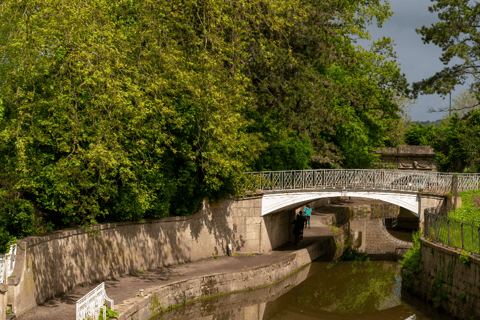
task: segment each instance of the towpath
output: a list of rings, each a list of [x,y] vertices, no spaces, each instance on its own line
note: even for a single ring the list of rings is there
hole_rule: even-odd
[[[298,245],[288,244],[266,254],[237,255],[229,257],[223,256],[216,259],[208,259],[174,265],[154,270],[146,270],[141,273],[133,274],[105,281],[107,296],[114,300],[116,309],[128,304],[131,299],[136,297],[140,289],[144,289],[145,293],[149,292],[151,288],[167,285],[174,282],[191,278],[210,275],[214,273],[222,273],[227,274],[249,270],[268,265],[284,260],[293,252],[330,237],[334,234],[332,229],[322,224],[317,220],[321,216],[313,215],[311,223],[312,227],[304,230],[304,237]],[[56,320],[75,319],[76,301],[94,288],[97,284],[78,286],[68,292],[49,300],[42,305],[32,309],[20,317],[14,318],[20,320]]]

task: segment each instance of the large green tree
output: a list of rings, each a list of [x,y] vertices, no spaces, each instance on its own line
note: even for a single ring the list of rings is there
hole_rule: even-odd
[[[303,17],[296,20],[285,33],[280,34],[274,30],[262,30],[260,40],[254,43],[245,74],[251,79],[254,95],[257,99],[256,118],[269,119],[277,125],[268,127],[275,131],[297,131],[300,136],[309,137],[314,151],[312,167],[368,167],[375,160],[374,149],[385,144],[393,121],[399,121],[401,111],[397,104],[392,103],[394,92],[403,93],[406,88],[406,82],[396,63],[387,59],[394,56],[390,39],[381,39],[369,50],[357,50],[354,45],[354,37],[370,38],[364,27],[375,17],[380,24],[391,16],[389,4],[377,1],[303,1],[303,8],[307,8]],[[274,45],[266,40],[275,40]],[[272,135],[264,130],[263,134]]]
[[[191,0],[166,3],[150,0],[113,2],[104,0],[58,2],[51,0],[4,1],[0,9],[0,195],[0,246],[12,236],[19,237],[74,225],[90,225],[100,221],[117,221],[191,214],[197,210],[203,197],[215,198],[242,191],[244,171],[254,168],[264,169],[355,166],[367,167],[372,160],[373,142],[381,146],[391,123],[398,120],[399,105],[392,102],[393,92],[404,92],[405,82],[395,62],[387,61],[392,53],[390,40],[382,39],[367,52],[354,48],[354,37],[368,37],[365,26],[375,18],[380,23],[391,16],[388,3],[377,0],[312,1],[308,0],[255,1]]]
[[[251,105],[252,99],[247,90],[248,79],[240,73],[232,73],[226,64],[235,65],[235,39],[228,38],[226,29],[235,27],[235,21],[226,19],[233,11],[221,1],[179,3],[168,5],[156,1],[114,2],[98,0],[80,4],[76,1],[61,2],[45,1],[6,2],[1,8],[0,80],[1,111],[0,116],[1,195],[2,208],[15,207],[18,211],[29,206],[16,206],[19,198],[34,207],[39,226],[65,227],[71,224],[89,224],[104,220],[134,220],[160,217],[171,214],[192,214],[205,196],[213,197],[237,190],[246,164],[261,147],[255,133],[246,133],[243,110]],[[283,22],[266,21],[280,28]],[[7,226],[3,226],[10,233],[19,234]],[[24,209],[25,214],[32,215],[34,210]]]

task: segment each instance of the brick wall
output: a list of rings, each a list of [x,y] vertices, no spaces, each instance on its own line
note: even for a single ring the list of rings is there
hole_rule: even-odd
[[[349,233],[355,247],[361,252],[367,252],[372,260],[398,260],[413,244],[398,239],[389,234],[382,221],[385,218],[391,218],[400,214],[400,207],[392,204],[364,204],[346,207],[332,215],[327,217],[327,221],[329,225],[349,225]]]

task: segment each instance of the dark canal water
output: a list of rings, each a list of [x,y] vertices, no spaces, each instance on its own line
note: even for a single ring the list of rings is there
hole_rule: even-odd
[[[407,296],[401,289],[400,266],[397,262],[373,261],[371,262],[339,262],[335,263],[321,262],[315,262],[283,281],[267,288],[213,298],[189,304],[171,311],[159,314],[150,319],[236,319],[255,320],[280,319],[305,320],[309,319],[338,320],[380,320],[403,320],[415,314],[418,320],[441,320],[450,318],[440,314],[435,310],[417,299]]]

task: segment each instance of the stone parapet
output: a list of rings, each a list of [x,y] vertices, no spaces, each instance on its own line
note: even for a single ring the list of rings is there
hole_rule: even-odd
[[[429,171],[436,171],[435,152],[430,146],[409,146],[403,145],[396,148],[379,148],[374,152],[381,155],[380,162],[375,164],[376,167],[380,168],[412,170]]]

